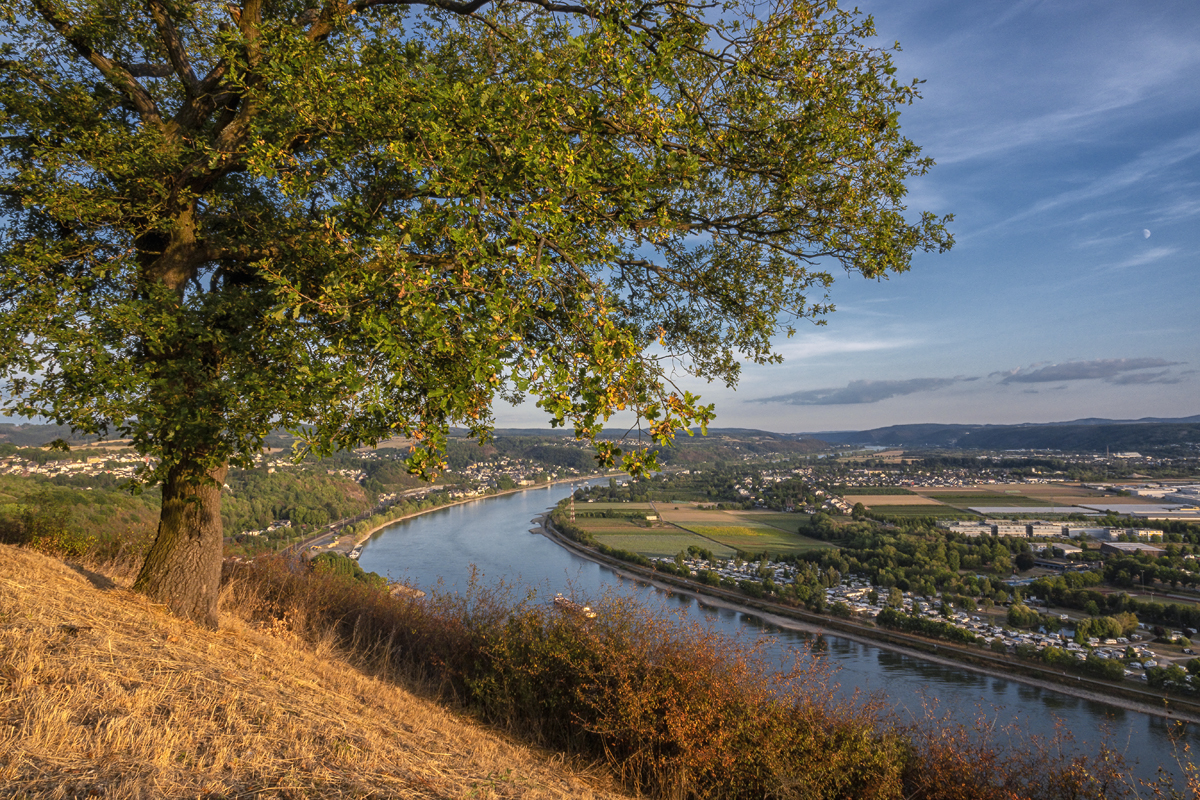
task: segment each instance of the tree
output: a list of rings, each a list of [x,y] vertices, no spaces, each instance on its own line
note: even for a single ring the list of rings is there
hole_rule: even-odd
[[[1015,627],[1031,627],[1037,625],[1040,620],[1040,618],[1037,612],[1018,602],[1014,602],[1009,608],[1007,614],[1007,623]]]
[[[184,616],[214,625],[221,542],[220,489],[229,466],[247,466],[272,428],[293,429],[318,456],[397,435],[416,441],[409,467],[427,477],[439,472],[449,426],[463,426],[482,443],[493,425],[492,401],[533,396],[553,421],[593,440],[612,413],[630,411],[654,444],[711,419],[714,411],[670,381],[677,371],[733,384],[741,360],[776,362],[771,338],[828,312],[833,266],[875,279],[908,268],[913,251],[949,248],[944,217],[904,215],[905,180],[931,165],[899,131],[899,109],[917,97],[916,84],[896,81],[889,52],[871,47],[872,21],[819,0],[780,0],[762,15],[730,4],[723,12],[677,0],[566,2],[554,0],[333,0],[310,8],[300,0],[248,0],[240,7],[219,2],[10,0],[0,49],[4,271],[0,278],[0,362],[7,413],[45,416],[85,434],[124,436],[154,460],[138,480],[163,483],[161,526],[135,587]],[[598,459],[636,472],[654,466],[652,450],[600,441]]]

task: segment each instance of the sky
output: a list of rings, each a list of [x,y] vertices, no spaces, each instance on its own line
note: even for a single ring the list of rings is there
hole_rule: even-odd
[[[1200,415],[1200,4],[1194,0],[1124,1],[863,0],[857,7],[874,17],[881,45],[900,41],[897,78],[923,78],[922,99],[901,113],[902,131],[938,163],[927,175],[909,183],[908,210],[954,214],[955,247],[947,254],[918,254],[908,272],[881,282],[840,274],[830,294],[837,309],[820,328],[802,322],[795,337],[778,341],[784,364],[746,367],[736,391],[694,380],[683,384],[717,406],[716,426],[791,432],[855,430],[906,423],[1010,423]],[[496,409],[499,427],[542,426],[545,416],[529,405]]]

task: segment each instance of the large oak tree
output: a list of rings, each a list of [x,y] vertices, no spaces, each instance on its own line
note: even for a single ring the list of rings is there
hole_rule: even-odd
[[[915,84],[896,80],[888,51],[871,46],[872,20],[819,0],[779,0],[772,6],[716,7],[678,0],[311,0],[247,0],[240,6],[204,0],[5,0],[0,57],[0,215],[0,367],[8,412],[45,416],[89,434],[125,436],[156,461],[140,478],[163,483],[161,526],[135,586],[180,614],[213,625],[221,549],[220,488],[229,467],[248,463],[272,428],[297,429],[317,454],[401,434],[420,440],[413,469],[435,473],[449,425],[486,437],[494,398],[533,395],[554,420],[591,439],[616,410],[634,411],[659,442],[713,413],[669,380],[674,373],[735,382],[739,360],[777,361],[771,341],[794,321],[825,314],[834,266],[872,278],[906,269],[914,251],[949,247],[943,219],[905,212],[905,180],[930,166],[899,130],[899,111],[916,97]],[[601,459],[639,469],[643,455],[599,444]]]

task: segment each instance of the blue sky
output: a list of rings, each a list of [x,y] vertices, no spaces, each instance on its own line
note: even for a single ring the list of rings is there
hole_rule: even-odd
[[[919,255],[909,272],[879,283],[842,275],[831,292],[837,310],[820,329],[805,324],[794,338],[780,341],[783,365],[746,368],[736,392],[697,381],[688,387],[717,404],[717,425],[780,431],[855,429],[916,422],[1005,423],[1058,421],[1087,417],[1129,418],[1189,416],[1200,412],[1200,4],[1192,0],[1012,2],[944,0],[867,0],[858,7],[875,17],[880,43],[900,42],[897,77],[923,78],[923,99],[901,114],[903,132],[939,163],[928,175],[910,184],[909,209],[955,214],[956,247],[948,254]],[[536,411],[528,404],[518,410],[497,409],[500,426],[534,423]]]

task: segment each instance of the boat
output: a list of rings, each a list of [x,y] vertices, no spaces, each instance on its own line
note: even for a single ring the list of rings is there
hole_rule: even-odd
[[[553,600],[554,605],[567,612],[582,616],[588,619],[593,619],[597,616],[596,612],[586,605],[581,605],[570,599],[565,597],[559,592]]]

